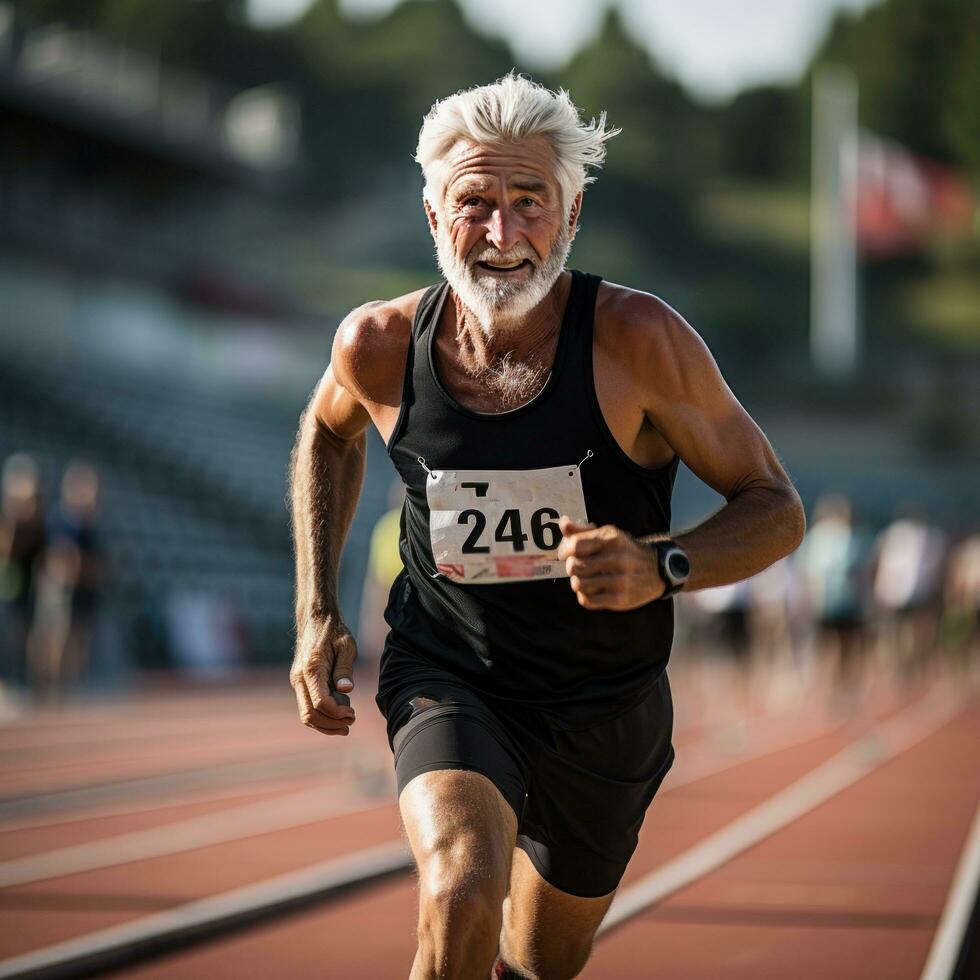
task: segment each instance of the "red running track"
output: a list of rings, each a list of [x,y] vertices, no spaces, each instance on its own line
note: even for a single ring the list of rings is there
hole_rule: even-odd
[[[974,751],[980,733],[980,709],[971,703],[950,723],[792,824],[600,939],[584,977],[918,977],[977,803],[979,780]],[[357,738],[312,741],[313,751],[330,758],[330,774],[251,781],[238,769],[179,797],[159,798],[159,788],[88,812],[62,811],[0,822],[0,862],[36,857],[75,845],[162,827],[161,835],[193,818],[211,816],[233,840],[0,889],[3,924],[0,955],[7,958],[400,836],[383,729],[367,693],[371,680],[359,677]],[[649,814],[623,888],[782,790],[922,693],[879,686],[845,725],[826,716],[826,691],[815,680],[802,703],[767,712],[757,703],[747,725],[704,723],[726,688],[713,674],[712,686],[696,668],[670,668],[678,720],[678,760]],[[0,774],[9,775],[36,751],[45,780],[35,776],[20,795],[253,760],[272,745],[277,753],[310,751],[313,735],[295,721],[295,708],[278,688],[199,695],[158,695],[133,706],[93,707],[61,718],[49,714],[7,728],[0,734]],[[245,977],[406,976],[414,949],[415,885],[409,876],[112,974],[133,977],[212,977],[228,970]],[[235,827],[245,807],[276,800],[294,824],[283,829],[243,837]],[[318,803],[323,819],[305,809],[310,783],[331,787]],[[196,758],[186,752],[195,737],[204,743]],[[361,808],[331,817],[330,807]]]

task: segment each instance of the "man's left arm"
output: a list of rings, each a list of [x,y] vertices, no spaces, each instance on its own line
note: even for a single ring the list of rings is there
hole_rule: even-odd
[[[764,434],[730,391],[704,341],[673,309],[653,297],[643,297],[654,320],[639,334],[641,346],[634,360],[647,420],[700,479],[727,499],[726,505],[699,525],[675,536],[663,531],[640,539],[651,541],[670,537],[687,552],[692,566],[685,588],[689,591],[727,584],[750,577],[796,549],[802,539],[806,520],[800,498]],[[581,604],[589,608],[630,609],[659,597],[664,590],[654,552],[615,527],[585,528],[562,520],[564,539],[560,551]]]

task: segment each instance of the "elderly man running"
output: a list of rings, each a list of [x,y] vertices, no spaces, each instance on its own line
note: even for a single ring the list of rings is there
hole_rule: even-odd
[[[366,427],[375,424],[406,487],[400,545],[405,568],[392,587],[377,698],[393,749],[401,815],[420,873],[418,948],[410,977],[573,977],[580,971],[637,842],[643,816],[673,761],[671,696],[665,671],[673,638],[672,593],[735,582],[759,571],[797,547],[805,527],[801,502],[769,443],[729,390],[699,335],[658,297],[565,268],[592,169],[601,166],[609,137],[604,115],[586,125],[565,92],[554,93],[518,75],[438,101],[423,121],[416,158],[425,174],[424,206],[444,280],[427,289],[355,309],[339,327],[326,371],[302,419],[291,471],[297,563],[297,649],[291,677],[304,723],[326,734],[347,735],[355,717],[342,694],[353,689],[354,640],[339,615],[336,584],[339,556],[362,483]],[[670,494],[680,459],[728,501],[720,511],[690,531],[670,536]]]

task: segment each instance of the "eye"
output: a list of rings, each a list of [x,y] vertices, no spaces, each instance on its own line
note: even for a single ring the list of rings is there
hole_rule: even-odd
[[[482,202],[481,198],[474,196],[466,199],[462,202],[464,207],[472,207],[479,206]]]
[[[535,200],[529,197],[525,197],[520,199],[518,203],[522,206],[525,207],[533,206],[537,204]]]

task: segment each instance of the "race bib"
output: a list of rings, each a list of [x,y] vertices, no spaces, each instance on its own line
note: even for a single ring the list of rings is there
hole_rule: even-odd
[[[556,554],[562,537],[557,518],[563,514],[578,522],[588,522],[578,464],[532,470],[453,470],[429,471],[426,483],[433,557],[438,571],[455,582],[478,585],[567,577],[563,561]]]

